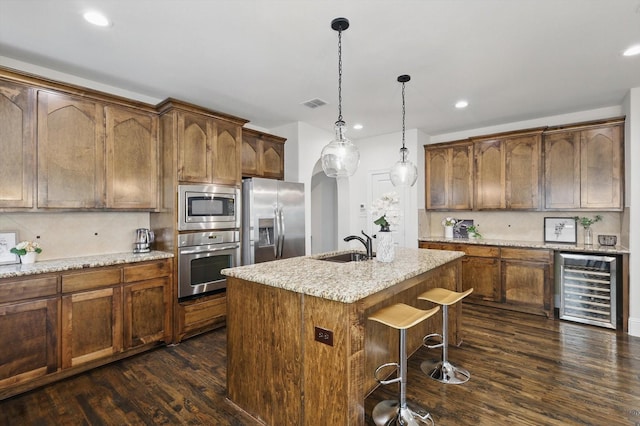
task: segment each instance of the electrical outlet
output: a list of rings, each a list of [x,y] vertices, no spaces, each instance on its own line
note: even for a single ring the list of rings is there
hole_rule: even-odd
[[[317,341],[326,344],[330,346],[333,346],[333,331],[325,329],[316,326],[314,327],[315,337],[315,341]]]

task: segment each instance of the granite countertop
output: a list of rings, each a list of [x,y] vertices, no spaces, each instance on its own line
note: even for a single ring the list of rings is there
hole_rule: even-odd
[[[557,251],[593,253],[618,254],[630,253],[629,249],[621,245],[613,246],[602,246],[596,243],[591,246],[585,246],[581,244],[563,244],[559,243],[555,244],[545,243],[541,241],[526,241],[510,240],[488,239],[482,238],[478,239],[450,238],[438,237],[420,237],[419,242],[434,242],[456,244],[464,244],[485,245],[507,247],[536,248],[556,250]]]
[[[352,303],[413,277],[464,256],[463,252],[454,251],[396,248],[395,259],[389,263],[380,262],[375,259],[357,262],[338,263],[319,259],[342,253],[354,252],[350,250],[325,253],[317,255],[298,257],[221,270],[224,275],[330,300],[346,303]]]
[[[160,251],[150,251],[152,252],[135,254],[130,252],[106,254],[50,260],[38,261],[33,264],[22,264],[0,265],[0,278],[8,278],[79,269],[141,262],[169,258],[173,257],[172,253]]]

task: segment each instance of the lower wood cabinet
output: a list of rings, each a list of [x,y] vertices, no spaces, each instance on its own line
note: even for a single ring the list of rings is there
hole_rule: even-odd
[[[172,342],[172,261],[168,259],[121,266],[93,268],[59,274],[48,274],[17,279],[0,279],[0,388],[0,400],[27,390],[148,349],[156,345]]]
[[[176,304],[175,333],[176,342],[213,329],[225,325],[227,309],[226,300],[226,292],[201,297]]]
[[[468,302],[542,315],[551,317],[553,313],[554,282],[553,273],[553,251],[544,249],[516,248],[510,248],[484,245],[457,243],[420,242],[420,248],[445,250],[462,251],[466,254],[462,261],[462,289],[474,288],[474,292],[464,300]]]

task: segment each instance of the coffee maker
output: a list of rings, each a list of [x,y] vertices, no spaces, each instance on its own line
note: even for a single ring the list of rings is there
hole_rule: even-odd
[[[146,253],[150,252],[150,246],[153,241],[154,243],[154,232],[146,228],[140,228],[136,230],[136,236],[133,253]]]

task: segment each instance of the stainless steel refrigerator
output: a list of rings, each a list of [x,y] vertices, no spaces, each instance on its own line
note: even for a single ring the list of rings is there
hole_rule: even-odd
[[[259,178],[243,179],[242,195],[242,263],[245,265],[292,257],[305,255],[305,225],[304,202],[304,184]]]

